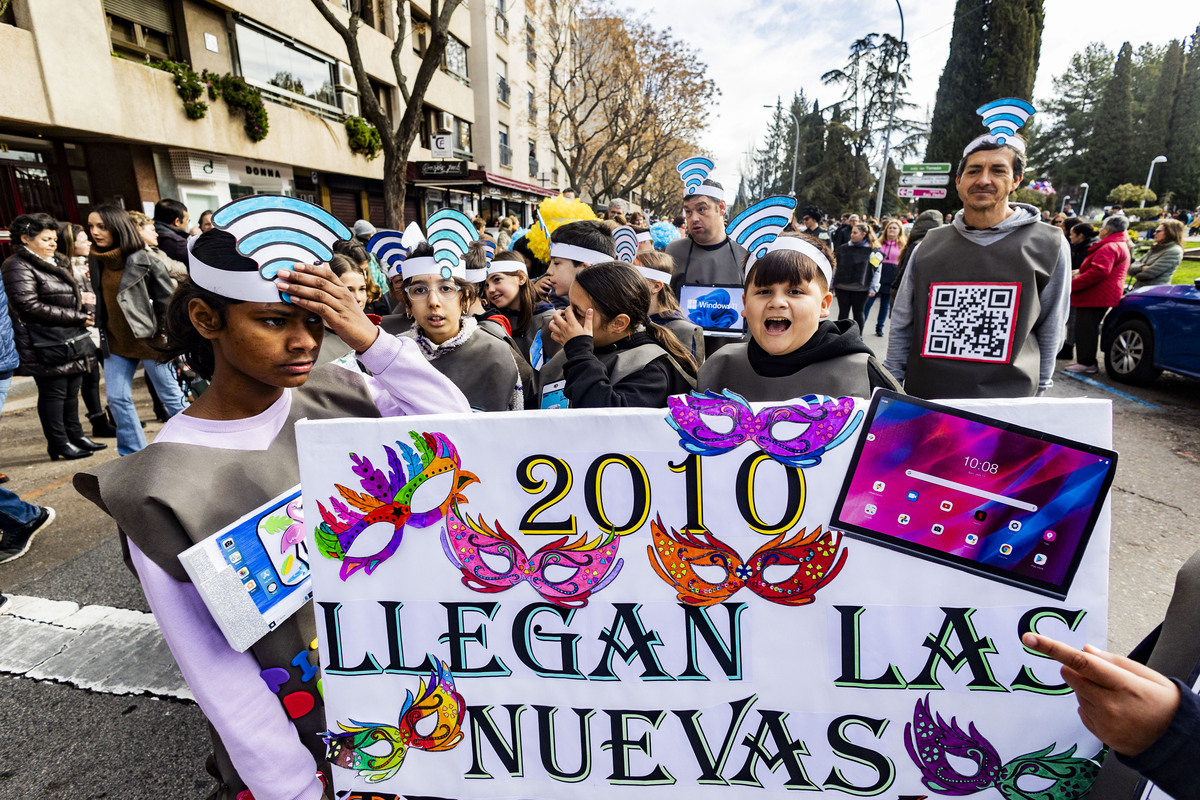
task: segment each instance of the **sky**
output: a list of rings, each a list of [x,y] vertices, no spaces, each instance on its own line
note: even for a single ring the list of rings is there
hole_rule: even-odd
[[[642,7],[654,27],[671,28],[675,36],[696,48],[722,93],[711,113],[703,143],[716,157],[714,177],[735,192],[744,154],[762,141],[778,96],[787,100],[802,87],[809,100],[819,99],[823,107],[839,99],[838,88],[821,85],[821,74],[844,65],[851,42],[870,32],[900,34],[900,22],[896,0],[843,0],[839,3],[798,0],[655,0]],[[1115,53],[1127,39],[1136,48],[1147,41],[1160,45],[1191,34],[1200,22],[1200,9],[1188,11],[1185,0],[1170,0],[1137,10],[1125,0],[1092,0],[1084,5],[1064,0],[1045,0],[1046,16],[1040,62],[1033,102],[1053,95],[1052,79],[1067,70],[1071,56],[1093,41],[1103,42]],[[901,0],[911,63],[910,100],[918,105],[917,116],[931,114],[941,74],[948,56],[955,0]]]

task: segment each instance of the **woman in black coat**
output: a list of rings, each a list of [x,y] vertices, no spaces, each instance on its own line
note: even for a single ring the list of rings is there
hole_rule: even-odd
[[[56,253],[57,234],[55,221],[46,214],[20,215],[9,226],[15,252],[1,266],[20,363],[19,373],[33,377],[38,387],[38,412],[51,460],[84,458],[108,445],[96,443],[86,437],[79,421],[79,393],[84,375],[96,366],[96,349],[86,329],[93,321],[92,312],[84,310],[81,290],[75,281],[69,264]]]

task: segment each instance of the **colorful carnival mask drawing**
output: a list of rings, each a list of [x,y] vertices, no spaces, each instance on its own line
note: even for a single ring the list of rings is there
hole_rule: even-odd
[[[1103,750],[1092,758],[1075,757],[1075,745],[1061,753],[1053,754],[1055,743],[1002,764],[996,748],[969,723],[967,732],[961,729],[952,717],[948,726],[940,715],[931,714],[928,695],[916,703],[913,721],[905,726],[905,744],[910,757],[922,772],[922,783],[931,790],[947,796],[963,796],[994,788],[1009,800],[1075,800],[1086,796],[1098,772]],[[969,775],[961,774],[946,755],[973,762],[977,768]],[[1025,776],[1036,777],[1044,788],[1030,789],[1018,785],[1018,781]]]
[[[660,517],[650,524],[654,544],[647,546],[651,566],[664,581],[675,588],[679,601],[694,606],[708,606],[724,601],[745,586],[758,596],[777,604],[795,606],[811,604],[817,591],[830,583],[842,569],[848,552],[840,549],[841,535],[833,531],[822,532],[819,527],[810,535],[803,529],[785,540],[786,533],[775,536],[744,560],[729,546],[707,531],[666,531]],[[769,582],[764,573],[771,566],[796,567],[795,572],[782,581]],[[696,572],[695,567],[721,567],[726,577],[721,583],[714,583],[703,578]]]
[[[846,441],[857,428],[863,416],[863,411],[855,411],[853,398],[832,398],[821,395],[807,395],[792,405],[767,407],[756,414],[745,399],[732,391],[726,390],[720,394],[710,391],[672,397],[667,400],[671,414],[666,420],[680,434],[680,445],[689,452],[705,456],[726,452],[751,440],[773,459],[789,466],[812,467],[820,463],[824,453]],[[796,423],[806,426],[795,438],[780,440],[773,435],[773,428],[780,423]],[[733,427],[725,434],[714,430],[705,417],[731,419]]]
[[[588,541],[586,533],[573,543],[562,537],[527,555],[521,545],[497,523],[495,532],[485,524],[482,517],[473,521],[468,514],[459,517],[455,508],[447,517],[442,540],[448,559],[462,572],[462,583],[476,592],[497,593],[526,581],[545,600],[561,607],[578,608],[586,605],[590,596],[607,586],[620,572],[623,560],[616,558],[621,538],[611,533]],[[486,555],[507,561],[507,568],[502,571],[492,567],[482,558]],[[555,580],[546,574],[553,569],[562,569],[561,579]]]
[[[441,520],[455,503],[467,501],[461,493],[469,484],[479,482],[474,474],[462,470],[458,451],[444,434],[411,432],[414,448],[396,441],[404,460],[392,447],[384,446],[389,466],[388,472],[375,468],[368,458],[351,453],[353,468],[365,493],[361,493],[339,484],[334,484],[342,498],[329,497],[334,513],[317,503],[323,521],[316,527],[315,536],[318,549],[324,557],[343,561],[339,576],[344,580],[361,568],[368,576],[395,552],[403,537],[406,526],[425,528]],[[449,490],[441,501],[426,511],[414,513],[411,507],[413,496],[420,487],[437,475],[452,474]],[[358,536],[378,522],[393,525],[393,535],[378,552],[368,555],[349,555],[350,550]]]
[[[329,731],[324,734],[330,762],[336,766],[353,770],[368,782],[375,783],[394,777],[401,767],[409,748],[432,752],[451,750],[464,738],[461,725],[465,710],[465,700],[456,690],[453,676],[447,664],[430,655],[430,660],[434,665],[428,682],[421,680],[417,698],[409,691],[395,726],[385,723],[337,722],[340,732]],[[437,715],[436,727],[428,735],[420,735],[416,729],[421,720]]]

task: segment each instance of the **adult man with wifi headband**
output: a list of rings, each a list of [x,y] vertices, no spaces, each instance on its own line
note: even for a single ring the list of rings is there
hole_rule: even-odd
[[[978,110],[990,132],[976,138],[964,150],[955,182],[964,207],[950,225],[931,231],[912,252],[895,301],[885,368],[904,384],[905,391],[922,398],[1019,397],[1044,393],[1050,386],[1069,302],[1070,249],[1067,240],[1051,226],[1039,225],[1038,209],[1007,199],[1023,180],[1025,142],[1015,132],[1035,110],[1024,100],[1009,98],[986,104]]]

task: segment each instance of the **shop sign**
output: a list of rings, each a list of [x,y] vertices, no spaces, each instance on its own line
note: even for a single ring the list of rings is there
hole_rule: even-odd
[[[451,161],[416,161],[416,171],[417,177],[422,179],[443,178],[468,178],[468,166],[466,160],[453,160]]]

